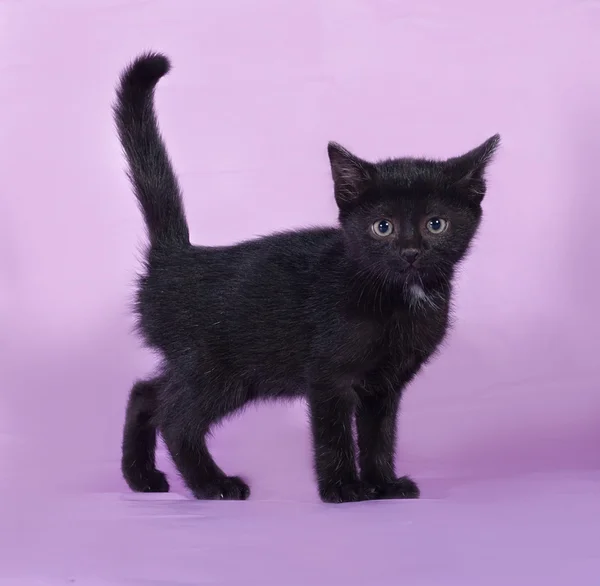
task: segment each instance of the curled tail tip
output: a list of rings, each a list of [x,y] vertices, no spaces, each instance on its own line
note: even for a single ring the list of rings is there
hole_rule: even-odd
[[[133,61],[124,71],[121,77],[121,82],[122,86],[133,86],[145,89],[152,89],[160,79],[169,72],[171,68],[171,64],[168,58],[163,54],[156,52],[147,52],[137,57]]]

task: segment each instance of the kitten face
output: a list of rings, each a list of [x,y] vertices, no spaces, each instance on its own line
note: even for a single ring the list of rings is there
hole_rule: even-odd
[[[465,255],[481,219],[481,202],[485,194],[485,170],[499,143],[497,134],[465,155],[445,161],[433,161],[421,159],[391,159],[373,164],[358,158],[335,143],[330,143],[329,152],[340,221],[350,251],[357,262],[373,274],[409,286],[416,285],[425,287],[446,281],[452,276],[454,267]]]

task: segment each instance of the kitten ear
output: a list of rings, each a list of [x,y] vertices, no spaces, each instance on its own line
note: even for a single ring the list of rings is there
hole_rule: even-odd
[[[486,191],[485,174],[488,164],[493,160],[494,155],[500,144],[500,135],[496,134],[488,139],[483,143],[460,157],[449,159],[447,163],[452,181],[452,185],[480,203],[484,196]]]
[[[358,200],[366,189],[369,183],[373,178],[375,169],[373,165],[357,157],[336,142],[329,142],[328,146],[328,150],[334,187],[335,196],[338,206],[346,206]]]

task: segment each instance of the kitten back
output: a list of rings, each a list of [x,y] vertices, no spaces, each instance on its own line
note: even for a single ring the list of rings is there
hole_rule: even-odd
[[[182,193],[159,128],[154,105],[154,90],[157,83],[170,69],[170,63],[167,57],[159,53],[148,52],[135,59],[121,74],[116,101],[113,107],[115,122],[128,167],[128,175],[145,220],[151,246],[189,246],[189,232],[182,199]]]

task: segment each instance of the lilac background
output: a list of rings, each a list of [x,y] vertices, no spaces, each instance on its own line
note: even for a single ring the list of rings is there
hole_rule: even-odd
[[[0,194],[0,583],[61,584],[70,578],[84,584],[313,583],[506,584],[599,584],[600,563],[600,393],[598,389],[598,235],[600,167],[600,4],[591,1],[533,0],[482,2],[474,0],[224,0],[220,2],[104,0],[0,0],[0,156],[2,175]],[[214,455],[225,470],[248,476],[254,492],[249,503],[193,503],[176,480],[175,493],[161,498],[130,495],[119,475],[119,445],[125,400],[133,380],[151,370],[153,361],[132,336],[128,306],[143,239],[142,223],[126,180],[110,112],[117,75],[129,60],[148,47],[167,52],[175,66],[157,92],[160,121],[182,183],[194,242],[222,245],[278,229],[335,222],[325,144],[333,138],[367,159],[401,154],[452,157],[499,131],[504,143],[491,174],[485,224],[457,288],[457,323],[444,351],[413,384],[403,404],[398,465],[421,482],[424,499],[413,503],[369,503],[332,509],[317,502],[312,476],[304,405],[251,408],[215,433]],[[172,468],[161,450],[160,463],[172,475]]]

